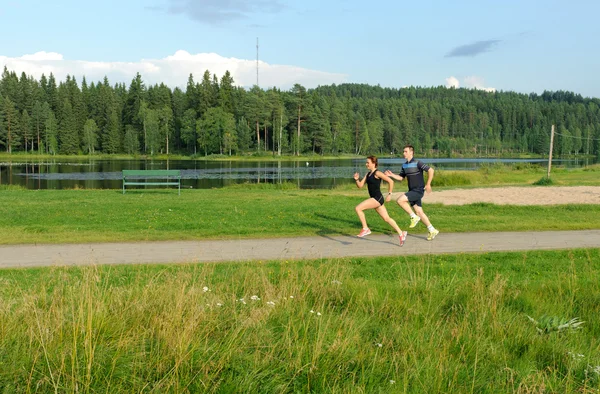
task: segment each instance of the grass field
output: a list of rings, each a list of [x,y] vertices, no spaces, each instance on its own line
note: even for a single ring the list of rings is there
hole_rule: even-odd
[[[259,186],[242,185],[223,189],[185,190],[179,197],[174,190],[132,191],[123,195],[117,190],[35,190],[12,189],[0,191],[0,244],[131,241],[138,240],[169,240],[218,239],[346,234],[355,235],[361,225],[353,208],[367,196],[365,189],[313,190],[286,189],[271,185]],[[450,232],[594,229],[600,227],[600,205],[524,206],[505,206],[480,203],[461,206],[427,205],[426,211],[435,226]],[[372,210],[366,213],[372,231],[388,233],[392,229]],[[391,206],[387,209],[405,230],[408,223],[408,217],[399,207]],[[414,230],[423,233],[427,230],[421,225]]]
[[[484,165],[475,171],[453,171],[437,170],[433,183],[436,188],[475,187],[500,186],[530,186],[541,179],[547,177],[547,169],[540,166],[523,163],[517,163],[509,165],[499,164]],[[569,169],[562,167],[553,167],[550,177],[553,185],[562,186],[600,186],[600,165],[596,164],[581,168]]]
[[[5,393],[52,392],[228,392],[501,393],[598,392],[600,382],[600,249],[566,251],[456,255],[239,264],[120,266],[0,270],[0,387]],[[561,327],[560,323],[576,318],[584,324]]]

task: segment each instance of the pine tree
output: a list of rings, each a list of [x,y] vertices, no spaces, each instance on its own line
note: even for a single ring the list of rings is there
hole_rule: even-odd
[[[146,153],[148,145],[147,140],[147,120],[149,108],[147,102],[143,100],[140,104],[140,108],[138,114],[138,115],[142,122],[143,140],[143,152]]]
[[[131,81],[124,105],[123,112],[123,124],[128,125],[132,125],[135,129],[138,132],[142,130],[142,125],[143,121],[140,115],[140,109],[146,95],[146,88],[139,73],[137,73],[134,79]]]
[[[261,150],[261,145],[260,126],[265,114],[264,112],[265,106],[263,95],[263,91],[257,86],[255,84],[248,93],[245,108],[245,114],[246,118],[252,122],[253,128],[255,130],[256,144],[256,150],[259,151]]]
[[[131,125],[126,125],[126,130],[124,138],[124,142],[125,152],[131,155],[139,153],[139,138],[136,129]]]
[[[218,92],[218,105],[224,109],[227,112],[234,114],[233,89],[234,91],[234,81],[229,71],[226,71],[221,79],[220,86]]]
[[[163,106],[158,112],[159,120],[163,135],[165,139],[166,154],[169,155],[169,138],[172,133],[173,123],[173,112],[170,106]]]
[[[31,118],[28,113],[27,110],[23,110],[20,121],[21,137],[24,143],[24,149],[27,153],[29,146],[33,151],[32,133],[33,135],[32,128],[32,123]]]
[[[51,72],[48,80],[48,84],[46,88],[46,92],[47,100],[50,105],[51,110],[56,114],[58,111],[58,93],[56,81],[53,74]]]
[[[194,155],[197,153],[196,148],[197,144],[196,143],[197,139],[196,132],[196,111],[191,108],[186,110],[184,114],[182,119],[181,132],[181,141],[185,144],[187,149],[193,151]]]
[[[194,74],[190,73],[188,78],[188,82],[187,82],[185,95],[186,97],[185,109],[193,109],[194,111],[198,111],[199,107],[200,100],[199,95],[198,88],[194,80],[193,75]]]
[[[42,153],[42,145],[41,136],[43,129],[44,124],[47,114],[47,110],[49,107],[47,103],[43,103],[47,105],[45,107],[40,101],[36,100],[33,107],[32,119],[34,132],[36,139],[38,153]]]
[[[162,140],[160,130],[160,126],[159,117],[157,111],[149,108],[146,112],[145,120],[145,124],[147,135],[147,148],[150,152],[151,156],[160,151],[160,145]]]
[[[104,152],[112,154],[119,153],[121,149],[121,135],[119,118],[116,106],[114,103],[113,107],[110,112],[106,126],[105,137],[102,147]]]
[[[197,110],[199,117],[202,117],[206,111],[210,108],[214,107],[215,103],[213,103],[214,94],[213,90],[213,86],[211,82],[210,75],[210,71],[206,70],[203,75],[202,81],[197,88],[199,96],[199,107]]]
[[[95,153],[95,149],[97,145],[98,137],[98,132],[99,130],[96,123],[93,119],[88,119],[84,125],[83,140],[83,144],[89,155],[93,155]]]
[[[4,141],[3,143],[6,148],[6,152],[11,153],[20,146],[19,138],[20,132],[20,116],[14,104],[10,98],[6,97],[3,100],[3,136]]]
[[[79,135],[76,128],[76,120],[71,103],[67,98],[65,98],[62,107],[62,112],[59,121],[59,130],[58,139],[60,152],[64,154],[77,154],[80,146]]]
[[[173,90],[172,99],[172,109],[173,115],[171,133],[172,131],[171,138],[171,147],[177,151],[181,151],[183,145],[181,137],[181,132],[183,116],[185,112],[185,105],[186,99],[185,94],[178,86]]]
[[[297,134],[295,139],[296,145],[296,155],[299,156],[300,154],[302,141],[301,138],[301,124],[304,120],[303,119],[304,113],[303,113],[305,102],[306,90],[303,86],[299,84],[295,84],[292,89],[292,93],[294,98],[295,105],[297,109]]]
[[[58,154],[58,122],[55,116],[53,111],[49,110],[45,123],[45,128],[46,146],[47,152],[53,155]]]
[[[249,150],[252,138],[252,130],[248,123],[248,121],[242,116],[237,122],[236,128],[237,134],[238,147],[239,151],[243,152],[247,152]]]

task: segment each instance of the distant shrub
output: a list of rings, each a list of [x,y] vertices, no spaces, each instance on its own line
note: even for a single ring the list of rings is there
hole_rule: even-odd
[[[470,172],[446,172],[438,170],[434,175],[433,186],[437,187],[444,186],[457,186],[468,185],[472,184],[472,176],[475,175]]]
[[[0,190],[26,190],[26,187],[19,185],[0,185]]]
[[[241,183],[224,186],[224,188],[231,189],[259,190],[295,190],[299,189],[298,184],[293,182],[273,183],[256,183],[244,182],[246,183]]]
[[[546,186],[553,185],[554,183],[551,178],[546,177],[542,177],[537,181],[533,183],[533,185],[540,186]]]

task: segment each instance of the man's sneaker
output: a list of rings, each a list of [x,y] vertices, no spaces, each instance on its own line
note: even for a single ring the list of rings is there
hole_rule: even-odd
[[[434,239],[439,233],[439,230],[435,229],[434,230],[429,232],[428,235],[427,240],[430,241]]]
[[[410,228],[414,228],[419,222],[421,220],[419,216],[413,216],[415,217],[411,217],[411,221],[409,227]]]
[[[399,240],[401,248],[404,244],[407,236],[407,231],[403,231],[402,231],[400,236],[399,234]]]
[[[371,233],[370,229],[366,228],[367,229],[362,229],[360,233],[356,236],[358,237],[362,237],[361,238],[366,236],[370,234],[371,234]]]

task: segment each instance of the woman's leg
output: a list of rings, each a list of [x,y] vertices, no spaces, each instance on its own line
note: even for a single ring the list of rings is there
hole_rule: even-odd
[[[366,200],[365,200],[359,204],[355,207],[355,210],[361,222],[363,230],[368,228],[365,216],[363,211],[369,209],[375,209],[379,207],[381,205],[374,198],[370,198]]]
[[[396,232],[400,235],[402,235],[402,231],[401,230],[394,219],[390,217],[385,206],[381,206],[377,208],[376,209],[377,213],[381,216],[382,219],[393,227]]]

